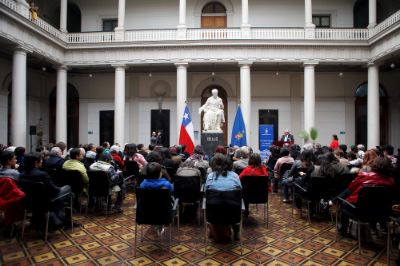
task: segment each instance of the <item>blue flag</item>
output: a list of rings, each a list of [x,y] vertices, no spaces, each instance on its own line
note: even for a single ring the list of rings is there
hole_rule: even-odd
[[[246,146],[247,145],[246,128],[243,118],[242,112],[240,106],[240,104],[237,108],[236,115],[232,131],[231,140],[231,145],[236,145],[240,147],[242,146]]]

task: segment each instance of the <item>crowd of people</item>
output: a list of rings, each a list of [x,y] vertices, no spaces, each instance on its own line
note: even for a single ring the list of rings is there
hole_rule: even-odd
[[[0,159],[0,176],[12,178],[17,184],[19,180],[27,179],[44,183],[48,189],[52,191],[53,196],[70,191],[70,187],[56,187],[48,173],[49,169],[75,170],[80,172],[84,186],[83,192],[87,193],[90,184],[87,172],[91,170],[107,172],[110,179],[111,188],[119,187],[117,198],[113,205],[108,207],[113,208],[117,213],[122,212],[122,206],[125,190],[125,180],[133,174],[141,188],[165,188],[174,191],[173,181],[175,176],[197,176],[205,186],[205,190],[210,189],[223,191],[228,190],[241,189],[241,176],[269,176],[271,187],[265,188],[276,193],[282,193],[282,199],[285,203],[295,200],[296,205],[301,208],[301,198],[290,199],[289,187],[295,182],[307,189],[313,177],[324,177],[334,180],[347,173],[354,173],[357,177],[343,193],[349,201],[356,204],[359,191],[366,184],[375,184],[399,188],[400,179],[399,154],[394,155],[394,149],[391,145],[387,145],[367,150],[363,145],[352,145],[349,150],[346,144],[339,144],[337,136],[333,136],[333,142],[330,147],[307,143],[302,148],[290,141],[292,137],[285,133],[283,147],[271,146],[263,159],[249,147],[229,147],[217,146],[213,155],[207,156],[200,145],[195,146],[193,154],[186,153],[184,145],[175,145],[169,148],[150,144],[147,148],[142,144],[125,144],[123,150],[118,143],[112,145],[105,141],[100,147],[92,143],[67,150],[66,143],[49,144],[39,152],[26,154],[24,147],[2,147]],[[341,233],[348,235],[348,217],[342,217]],[[137,166],[137,173],[129,173],[128,166],[133,161]],[[64,219],[65,214],[55,215],[64,226],[69,222]],[[239,227],[232,225],[235,240],[239,238]],[[245,217],[250,215],[248,203],[246,203]],[[331,204],[336,199],[322,199]]]

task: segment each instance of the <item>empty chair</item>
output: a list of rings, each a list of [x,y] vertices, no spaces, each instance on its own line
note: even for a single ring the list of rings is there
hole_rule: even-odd
[[[173,221],[175,216],[177,217],[178,231],[179,231],[179,214],[178,199],[172,200],[170,189],[150,189],[136,188],[136,208],[135,231],[135,242],[134,253],[136,257],[137,239],[138,225],[169,225],[169,244],[171,244],[172,234],[172,227],[171,225]],[[141,227],[141,233],[142,237],[141,239],[143,242],[143,227]]]
[[[242,192],[243,198],[245,205],[252,204],[264,204],[264,219],[267,223],[268,228],[268,212],[269,208],[268,203],[268,176],[242,176],[241,179],[242,188]]]

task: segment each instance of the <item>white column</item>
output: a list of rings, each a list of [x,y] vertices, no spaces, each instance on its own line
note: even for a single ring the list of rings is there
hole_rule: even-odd
[[[67,143],[67,67],[64,65],[57,67],[57,85],[56,108],[56,142],[62,142]]]
[[[252,62],[239,62],[240,70],[240,95],[241,107],[244,121],[246,129],[247,145],[251,147],[251,138],[250,133],[251,135],[250,127],[251,129],[251,76],[250,69]]]
[[[11,144],[14,146],[19,146],[27,148],[26,137],[27,139],[27,85],[26,80],[27,56],[27,52],[25,49],[18,47],[14,52],[13,57],[12,80],[12,86],[11,109],[12,116],[11,127]]]
[[[17,0],[16,3],[17,12],[23,16],[27,18],[29,18],[29,4],[25,1],[27,0]]]
[[[125,134],[125,73],[126,65],[114,65],[115,69],[115,97],[114,128],[114,143],[118,143],[123,146],[125,143],[124,132]]]
[[[373,64],[368,64],[368,85],[367,108],[367,136],[368,134],[367,144],[368,148],[373,148],[376,146],[380,145],[380,125],[379,121],[380,117],[379,100],[379,69],[377,65]]]
[[[305,28],[315,28],[315,26],[312,21],[312,0],[305,0]]]
[[[249,15],[248,0],[243,0],[241,1],[242,5],[242,21],[241,28],[249,28],[250,26],[248,16]]]
[[[115,29],[116,37],[117,40],[122,40],[124,39],[125,23],[125,0],[119,0],[118,3],[118,25]]]
[[[65,32],[67,32],[67,14],[68,4],[67,6],[68,0],[61,0],[60,5],[60,31]]]
[[[369,23],[368,28],[374,28],[377,24],[377,0],[369,0]]]
[[[178,28],[186,28],[186,0],[179,0],[179,21]]]
[[[182,117],[185,104],[187,97],[187,73],[188,63],[176,63],[175,65],[177,68],[177,142],[179,141],[179,137],[180,127],[182,121]]]
[[[311,128],[315,126],[315,68],[316,62],[310,62],[308,63],[304,63],[304,128],[308,133]]]

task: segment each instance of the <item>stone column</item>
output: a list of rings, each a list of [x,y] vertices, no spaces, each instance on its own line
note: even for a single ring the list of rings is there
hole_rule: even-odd
[[[315,68],[316,62],[308,62],[304,63],[304,128],[308,133],[311,128],[315,126]]]
[[[114,129],[114,143],[119,143],[121,146],[125,144],[125,140],[124,136],[125,130],[125,72],[126,66],[122,64],[120,65],[112,65],[115,69],[115,98]]]
[[[56,142],[61,142],[67,143],[67,67],[64,65],[57,67],[57,84],[56,107]]]
[[[126,5],[125,4],[125,0],[119,0],[118,3],[118,25],[115,29],[116,39],[121,41],[124,40],[125,24],[125,9]]]
[[[61,0],[60,3],[60,31],[65,32],[67,32],[67,14],[68,4],[68,0]]]
[[[250,28],[249,19],[249,15],[248,0],[243,0],[241,1],[242,5],[242,19],[241,28]]]
[[[251,131],[250,132],[251,124],[251,77],[250,68],[252,64],[252,62],[239,62],[240,70],[240,95],[241,107],[244,121],[246,129],[247,145],[251,147],[251,139],[250,135]]]
[[[368,134],[367,141],[367,148],[373,148],[376,146],[380,145],[380,125],[379,121],[380,117],[379,100],[379,67],[375,64],[372,63],[368,65],[368,85],[367,108],[367,130]]]
[[[16,3],[17,12],[26,18],[29,18],[29,4],[25,1],[27,0],[17,0]]]
[[[27,148],[26,137],[27,139],[27,84],[26,80],[27,68],[27,50],[19,46],[13,53],[12,80],[12,86],[11,109],[12,116],[11,127],[11,144],[16,147],[19,146]]]
[[[186,24],[186,0],[179,0],[179,23],[177,27],[177,38],[180,40],[185,40],[186,38],[187,25]]]
[[[368,28],[374,28],[377,24],[377,0],[369,0],[369,23]]]
[[[187,73],[188,63],[174,63],[177,68],[177,144],[179,140],[179,138],[180,126],[182,121],[182,117],[185,104],[187,97]]]
[[[312,0],[305,0],[305,38],[308,39],[314,39],[315,37],[315,26],[312,21]]]

